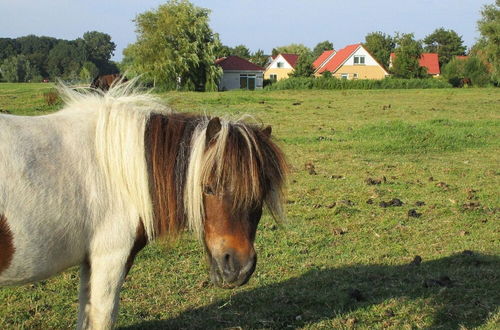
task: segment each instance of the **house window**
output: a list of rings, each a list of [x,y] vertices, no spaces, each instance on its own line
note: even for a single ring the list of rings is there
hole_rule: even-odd
[[[284,62],[277,62],[277,68],[284,68]]]
[[[255,74],[240,74],[240,89],[243,89],[254,90],[256,85],[256,78]]]
[[[353,79],[358,79],[358,74],[357,73],[353,73]]]
[[[342,73],[341,75],[341,79],[348,79],[348,74],[346,73]]]
[[[277,80],[277,74],[270,74],[270,79],[272,82],[276,82]]]
[[[354,64],[357,65],[364,65],[365,63],[365,56],[363,55],[355,55],[354,58]]]

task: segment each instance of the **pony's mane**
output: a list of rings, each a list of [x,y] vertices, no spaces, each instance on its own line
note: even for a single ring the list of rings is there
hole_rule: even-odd
[[[96,155],[106,181],[106,186],[113,196],[120,196],[118,204],[111,205],[118,211],[123,208],[134,206],[150,240],[158,236],[174,236],[187,226],[202,238],[204,216],[203,187],[209,183],[218,193],[228,188],[234,199],[233,210],[256,207],[262,200],[275,219],[283,218],[283,191],[287,167],[283,153],[259,125],[240,120],[220,119],[221,129],[208,144],[206,140],[206,130],[211,117],[190,114],[174,113],[155,97],[136,88],[136,80],[115,84],[106,92],[89,89],[77,91],[63,85],[58,87],[66,104],[65,110],[97,108],[97,122],[95,135]]]

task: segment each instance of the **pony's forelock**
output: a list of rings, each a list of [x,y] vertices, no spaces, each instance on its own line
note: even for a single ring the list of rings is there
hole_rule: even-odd
[[[191,153],[187,176],[187,185],[184,196],[185,202],[185,209],[190,228],[201,237],[203,232],[204,207],[203,202],[203,185],[210,184],[217,194],[228,190],[233,199],[233,211],[240,209],[250,209],[263,202],[273,217],[277,220],[284,219],[283,203],[284,199],[284,187],[287,171],[287,166],[284,155],[272,140],[264,135],[260,127],[241,120],[234,121],[225,119],[221,119],[221,128],[212,141],[206,142],[206,130],[210,118],[206,118],[193,133]]]

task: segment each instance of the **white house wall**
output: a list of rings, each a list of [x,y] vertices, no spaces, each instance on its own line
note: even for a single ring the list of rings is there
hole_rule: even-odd
[[[379,65],[376,61],[363,47],[359,47],[359,49],[351,55],[351,57],[346,61],[344,65],[354,65],[354,56],[365,56],[365,64],[363,65]]]
[[[284,64],[282,68],[289,69],[293,69],[293,67],[286,61],[284,57],[281,54],[277,56],[267,69],[271,69],[278,68],[278,63],[281,62]]]

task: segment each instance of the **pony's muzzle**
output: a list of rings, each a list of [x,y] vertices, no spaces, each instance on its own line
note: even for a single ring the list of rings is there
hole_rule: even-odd
[[[234,250],[230,249],[218,257],[212,257],[210,276],[211,279],[214,284],[220,287],[227,288],[232,288],[246,284],[255,270],[257,258],[255,252],[252,252],[250,256],[243,258],[239,256]]]

